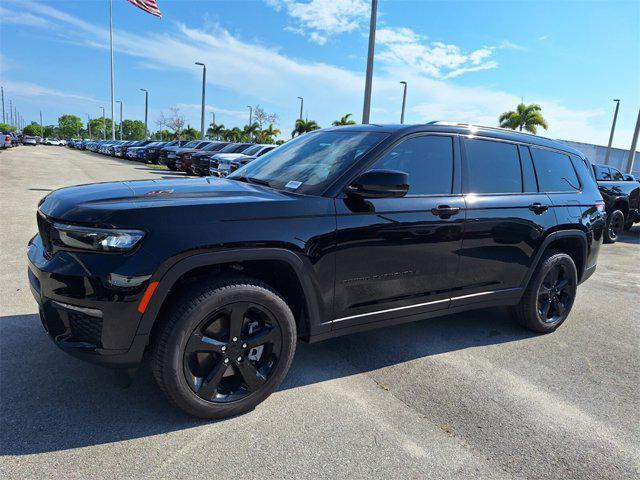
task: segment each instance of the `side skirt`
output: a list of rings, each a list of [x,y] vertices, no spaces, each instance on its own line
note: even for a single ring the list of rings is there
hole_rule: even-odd
[[[305,339],[308,343],[314,343],[332,338],[350,334],[389,326],[396,325],[468,311],[499,306],[508,306],[515,305],[519,302],[523,292],[521,288],[510,289],[493,292],[488,292],[482,295],[472,295],[452,298],[450,308],[403,315],[389,316],[382,320],[378,320],[367,323],[334,328],[340,324],[334,324],[333,330],[309,337]]]

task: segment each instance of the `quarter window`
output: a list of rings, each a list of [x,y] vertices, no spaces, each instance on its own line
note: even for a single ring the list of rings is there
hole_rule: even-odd
[[[557,192],[576,191],[580,189],[580,184],[573,166],[568,155],[563,154],[553,151],[536,148],[532,148],[532,152],[535,166],[541,190],[545,192]]]
[[[383,169],[398,170],[408,174],[409,188],[408,195],[446,194],[450,194],[452,190],[453,170],[453,138],[446,136],[417,136],[404,141],[394,147],[375,163],[372,169]]]
[[[611,177],[609,168],[604,166],[599,165],[595,165],[596,180],[600,181],[604,181],[611,180]]]
[[[614,168],[610,168],[610,169],[612,176],[612,180],[617,181],[624,181],[624,177],[621,173],[621,172]]]
[[[465,143],[466,161],[466,193],[519,193],[523,192],[521,169],[517,146],[513,144],[479,139],[467,139]]]

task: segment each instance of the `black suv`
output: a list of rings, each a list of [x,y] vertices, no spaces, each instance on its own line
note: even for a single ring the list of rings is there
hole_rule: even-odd
[[[623,229],[627,230],[631,228],[635,222],[640,222],[640,183],[630,174],[625,175],[615,168],[606,165],[594,164],[593,168],[599,189],[605,203],[605,208],[607,215],[607,223],[604,236],[604,243],[615,243]]]
[[[589,163],[580,152],[545,138],[498,129],[455,124],[434,123],[416,126],[353,126],[320,130],[300,136],[227,177],[105,183],[64,188],[48,194],[37,207],[38,234],[28,243],[29,279],[45,330],[59,347],[87,361],[133,370],[148,350],[156,382],[176,406],[195,416],[215,418],[238,414],[254,407],[276,389],[290,368],[297,338],[312,342],[357,331],[490,306],[509,305],[516,320],[535,332],[552,332],[567,319],[579,285],[594,272],[605,225],[604,206]]]

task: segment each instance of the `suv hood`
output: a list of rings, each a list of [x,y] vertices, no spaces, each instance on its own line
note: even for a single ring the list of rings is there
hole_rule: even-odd
[[[212,205],[216,212],[225,204],[241,204],[280,200],[293,200],[293,195],[263,187],[238,181],[207,177],[194,179],[147,180],[99,183],[64,188],[54,191],[41,200],[39,211],[47,216],[60,221],[106,226],[111,224],[110,219],[117,226],[121,226],[114,217],[130,216],[142,209],[162,209],[169,208],[184,213],[184,208],[193,205],[203,206]]]

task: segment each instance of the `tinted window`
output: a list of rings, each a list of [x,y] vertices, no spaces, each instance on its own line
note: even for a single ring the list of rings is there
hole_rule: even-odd
[[[524,189],[523,191],[529,193],[538,191],[538,188],[535,173],[533,166],[531,155],[528,147],[520,145],[519,148],[522,169],[522,173]]]
[[[596,175],[596,179],[599,180],[611,180],[611,176],[609,170],[609,168],[604,166],[598,165],[594,165],[594,167]]]
[[[451,193],[453,174],[453,151],[452,138],[444,136],[419,136],[404,141],[397,145],[376,162],[372,169],[386,169],[397,170],[408,173],[409,195],[434,194],[447,194]]]
[[[612,175],[612,179],[616,181],[622,181],[624,180],[624,176],[621,173],[621,172],[614,168],[610,168],[611,173]]]
[[[466,159],[466,193],[522,193],[522,179],[518,147],[512,144],[501,142],[474,139],[465,141]]]
[[[568,155],[563,154],[553,151],[536,148],[532,148],[533,157],[540,187],[541,190],[547,192],[559,192],[577,190],[581,188],[575,171]]]

